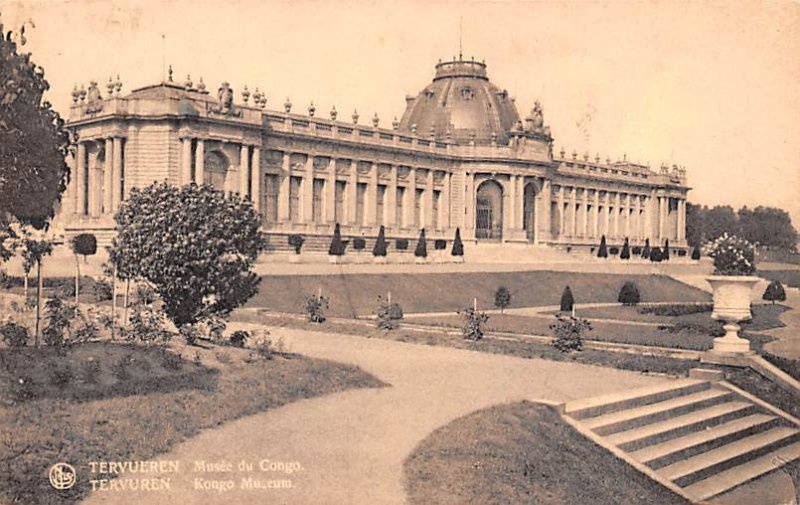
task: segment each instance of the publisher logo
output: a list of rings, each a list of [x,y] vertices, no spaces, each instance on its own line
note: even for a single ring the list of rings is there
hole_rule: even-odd
[[[76,482],[76,472],[74,467],[66,463],[57,463],[52,466],[49,472],[49,479],[51,484],[55,489],[62,490],[68,489],[74,486]]]

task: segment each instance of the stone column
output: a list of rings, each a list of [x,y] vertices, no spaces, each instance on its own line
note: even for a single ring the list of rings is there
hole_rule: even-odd
[[[583,188],[583,193],[582,206],[583,210],[581,218],[581,236],[584,238],[588,238],[589,234],[589,211],[588,207],[589,203],[588,194],[589,188]]]
[[[261,187],[262,179],[260,163],[260,148],[255,146],[254,145],[251,163],[251,200],[257,212],[261,213],[261,207],[262,203],[261,198]]]
[[[525,195],[526,181],[524,176],[520,175],[515,176],[517,181],[517,190],[515,200],[515,229],[521,238],[526,239],[525,228],[525,221],[527,217],[525,214]],[[536,204],[536,200],[534,197],[533,206],[534,220],[537,220],[537,213],[535,208]],[[533,233],[536,237],[537,231],[534,223]]]
[[[291,154],[288,152],[284,152],[282,159],[282,168],[280,178],[280,183],[278,199],[278,221],[284,223],[288,222],[290,218],[289,206],[290,196],[291,170],[290,162],[291,158]]]
[[[391,165],[390,168],[390,179],[387,188],[385,201],[384,203],[386,215],[386,227],[390,229],[397,227],[397,166]]]
[[[89,185],[88,189],[89,207],[89,213],[91,217],[97,217],[100,215],[102,202],[101,197],[102,170],[98,167],[98,154],[96,151],[95,155],[91,161],[89,172]]]
[[[512,230],[516,228],[515,223],[516,201],[516,177],[512,175],[509,178],[509,184],[503,188],[502,200],[501,201],[503,217],[502,230],[503,241],[507,241],[511,238]]]
[[[599,234],[598,230],[599,218],[599,190],[595,188],[593,199],[593,211],[591,217],[591,238],[598,238]]]
[[[452,174],[448,172],[445,172],[443,177],[442,184],[443,184],[439,208],[439,229],[450,229],[450,210],[451,204],[450,199],[451,192],[450,187]]]
[[[346,215],[346,221],[354,226],[356,224],[357,210],[357,196],[358,174],[358,160],[352,160],[346,190],[346,208],[347,206]]]
[[[301,186],[300,205],[300,221],[304,223],[309,223],[313,222],[313,182],[314,178],[313,159],[313,155],[309,153],[306,158]]]
[[[113,168],[113,139],[110,137],[105,139],[105,154],[103,167],[102,196],[102,213],[107,214],[111,213],[112,205],[112,195],[114,175]]]
[[[667,233],[666,210],[666,206],[667,198],[663,196],[659,196],[659,229],[658,236],[660,240],[662,240],[668,237]]]
[[[613,211],[611,207],[611,195],[609,191],[606,191],[605,197],[604,214],[603,220],[605,234],[607,239],[611,238],[612,231],[611,227],[612,221],[612,213]]]
[[[84,142],[79,142],[77,145],[75,183],[76,188],[75,197],[75,208],[74,210],[77,215],[85,215],[87,197],[85,189],[86,168],[86,150]]]
[[[191,162],[192,139],[188,137],[184,137],[180,140],[182,141],[181,164],[181,172],[180,183],[184,185],[192,183]]]
[[[630,195],[628,192],[625,197],[624,211],[624,236],[630,238],[631,225],[630,227],[631,213],[630,211],[631,207],[631,200]]]
[[[684,199],[679,200],[679,201],[679,213],[680,221],[678,232],[678,237],[680,241],[686,241],[686,209],[687,201]]]
[[[542,188],[540,197],[537,202],[537,207],[536,214],[541,216],[539,220],[541,224],[541,228],[537,231],[540,242],[542,237],[546,239],[551,239],[551,222],[552,218],[551,214],[552,206],[551,184],[549,180],[543,178],[541,186]],[[540,233],[544,229],[544,234]]]
[[[466,173],[465,194],[464,200],[465,204],[465,221],[464,225],[465,235],[468,238],[475,239],[475,206],[476,202],[475,187],[475,173]]]
[[[334,224],[337,220],[342,221],[342,216],[337,217],[335,211],[336,187],[336,168],[334,159],[328,159],[328,163],[325,180],[323,203],[324,201],[323,220],[329,224]]]
[[[565,186],[561,185],[559,188],[558,199],[559,220],[558,235],[557,239],[561,240],[565,235],[565,202]]]
[[[378,223],[377,208],[378,182],[378,163],[372,162],[370,171],[365,204],[365,212],[366,224],[369,226],[374,226]]]
[[[121,202],[123,175],[122,156],[122,152],[124,140],[122,137],[115,137],[113,140],[113,157],[112,161],[113,165],[113,171],[112,206],[112,212],[116,212]]]
[[[195,155],[195,183],[201,186],[204,182],[204,139],[197,139]]]
[[[406,188],[405,195],[403,225],[404,228],[413,228],[414,226],[415,205],[416,191],[416,168],[411,167],[409,171]]]
[[[245,199],[249,196],[249,145],[242,144],[240,148],[239,180],[239,186],[238,191],[240,198]]]
[[[433,224],[433,211],[434,189],[434,174],[433,169],[428,169],[426,173],[426,185],[423,202],[423,210],[424,219],[421,225],[426,228],[432,228]]]
[[[533,208],[533,213],[534,213],[532,225],[533,229],[533,243],[538,244],[540,240],[540,224],[542,219],[540,210],[542,207],[543,196],[541,191],[535,193],[533,202],[531,204]],[[524,178],[522,178],[523,182],[523,206],[525,197],[524,192]],[[526,215],[523,219],[527,219]]]

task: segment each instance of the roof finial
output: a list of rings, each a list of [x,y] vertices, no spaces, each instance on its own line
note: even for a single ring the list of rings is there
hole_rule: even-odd
[[[173,82],[173,70],[171,64],[169,65],[168,74],[168,82]]]
[[[459,61],[461,61],[463,52],[462,51],[462,46],[463,24],[463,16],[460,16],[459,23]]]

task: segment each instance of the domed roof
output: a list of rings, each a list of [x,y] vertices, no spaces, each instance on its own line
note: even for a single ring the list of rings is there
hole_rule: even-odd
[[[518,124],[520,117],[513,101],[506,90],[502,90],[489,81],[485,63],[464,60],[460,57],[456,60],[438,63],[435,68],[436,72],[433,81],[415,97],[407,97],[407,105],[398,129],[426,136],[432,133],[439,139],[449,138],[458,143],[466,143],[473,139],[479,144],[488,144],[496,137],[497,144],[507,144],[508,132]]]

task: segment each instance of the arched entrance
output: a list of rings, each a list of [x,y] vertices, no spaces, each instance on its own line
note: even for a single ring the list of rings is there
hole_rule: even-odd
[[[524,189],[523,222],[523,227],[526,233],[527,240],[530,242],[535,242],[536,232],[535,230],[536,226],[536,196],[537,188],[534,183],[528,183]]]
[[[476,197],[476,238],[481,239],[498,240],[502,239],[503,215],[503,207],[502,203],[503,195],[503,189],[501,185],[495,181],[491,180],[487,180],[480,184],[477,190]]]

